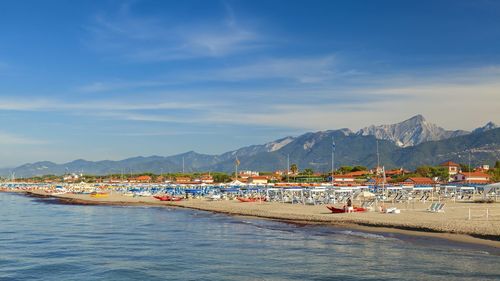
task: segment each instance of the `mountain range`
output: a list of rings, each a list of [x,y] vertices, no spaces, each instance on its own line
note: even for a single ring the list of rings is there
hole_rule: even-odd
[[[354,132],[349,129],[341,129],[306,133],[295,137],[289,136],[266,144],[248,146],[218,155],[209,155],[197,153],[193,151],[171,156],[134,157],[118,161],[88,161],[81,159],[62,164],[58,164],[47,161],[25,164],[12,169],[0,169],[0,175],[8,176],[14,173],[16,177],[26,177],[50,174],[59,175],[70,172],[101,175],[115,173],[128,173],[151,172],[157,173],[180,172],[184,168],[185,172],[202,171],[218,171],[229,172],[234,171],[236,156],[240,162],[239,170],[252,170],[263,171],[286,170],[287,160],[298,165],[299,169],[310,168],[317,171],[329,171],[331,167],[332,141],[335,141],[335,166],[348,165],[361,165],[372,167],[377,166],[377,146],[380,157],[380,163],[388,168],[404,167],[411,170],[420,165],[435,165],[448,160],[460,163],[467,163],[470,152],[472,164],[491,164],[500,159],[500,128],[492,122],[470,132],[461,130],[449,131],[429,122],[420,114],[400,123],[376,126],[373,125]]]

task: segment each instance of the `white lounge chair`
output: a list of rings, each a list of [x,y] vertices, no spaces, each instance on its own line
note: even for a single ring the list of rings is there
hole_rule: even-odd
[[[435,213],[440,212],[444,212],[444,209],[443,209],[445,205],[444,203],[432,203],[428,210],[429,212],[433,212]]]
[[[431,205],[427,210],[431,212],[435,212],[435,210],[437,206],[439,203],[432,203]]]

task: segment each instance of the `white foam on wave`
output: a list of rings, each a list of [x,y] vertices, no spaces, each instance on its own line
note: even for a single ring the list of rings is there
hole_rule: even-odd
[[[340,234],[350,236],[354,236],[369,239],[389,240],[395,239],[395,238],[383,236],[384,235],[370,233],[364,232],[355,231],[347,230],[337,232]]]

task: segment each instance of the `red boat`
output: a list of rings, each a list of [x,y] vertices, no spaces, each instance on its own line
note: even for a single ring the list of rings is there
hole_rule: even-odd
[[[154,196],[154,198],[159,199],[161,201],[180,201],[183,199],[180,197],[174,197],[166,195],[167,196]]]
[[[247,198],[241,197],[237,197],[237,201],[238,200],[241,202],[257,202],[266,201],[266,198],[262,197]]]
[[[325,206],[333,213],[347,213],[348,211],[346,206],[345,206],[342,208],[336,208],[332,206]],[[367,211],[367,209],[359,207],[353,207],[352,213],[353,212],[363,212]]]

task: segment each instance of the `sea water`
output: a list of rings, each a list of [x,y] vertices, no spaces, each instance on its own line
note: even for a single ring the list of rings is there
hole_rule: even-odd
[[[500,280],[500,254],[497,249],[450,242],[445,240],[390,234],[375,234],[340,228],[320,226],[308,226],[216,214],[200,211],[155,207],[90,206],[57,204],[53,199],[36,199],[14,194],[0,193],[0,280]]]

